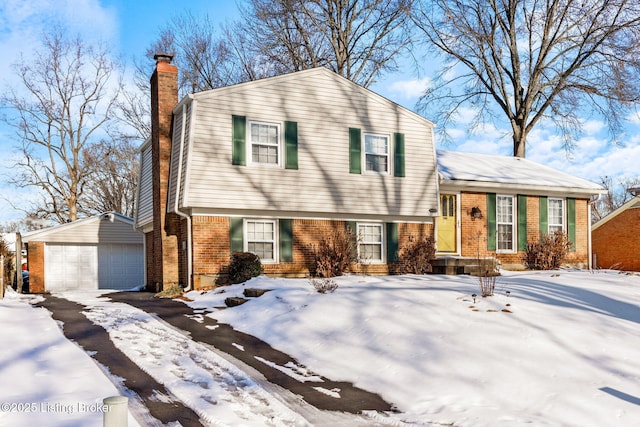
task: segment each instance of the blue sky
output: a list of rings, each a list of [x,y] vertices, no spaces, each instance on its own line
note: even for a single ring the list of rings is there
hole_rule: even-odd
[[[2,90],[12,83],[13,76],[10,65],[18,60],[21,53],[28,54],[44,29],[55,22],[62,23],[70,32],[81,35],[88,40],[105,41],[111,46],[114,53],[130,63],[133,57],[143,57],[145,50],[157,36],[159,29],[173,16],[189,10],[196,15],[207,13],[212,21],[220,24],[235,17],[237,13],[236,1],[230,0],[190,0],[179,2],[172,0],[3,0],[0,4],[0,49],[2,56],[0,63],[0,86]],[[577,143],[578,149],[569,155],[562,149],[561,139],[552,127],[543,123],[528,137],[527,158],[598,183],[602,176],[634,178],[640,176],[637,164],[640,159],[640,116],[636,115],[631,119],[623,145],[614,146],[609,143],[604,123],[597,119],[586,118],[583,125],[584,135]],[[437,147],[451,150],[510,155],[512,145],[506,121],[501,124],[487,126],[472,133],[465,132],[463,119],[459,128],[450,129],[454,144]],[[428,83],[428,75],[416,76],[411,74],[413,67],[406,67],[409,72],[400,72],[386,76],[370,89],[408,108],[413,109],[420,93]],[[3,154],[0,164],[0,182],[12,171],[13,162],[10,154],[15,144],[9,129],[0,124],[0,149]],[[0,223],[21,218],[22,214],[11,207],[4,198],[19,200],[24,195],[0,184]],[[472,117],[463,111],[461,117]]]

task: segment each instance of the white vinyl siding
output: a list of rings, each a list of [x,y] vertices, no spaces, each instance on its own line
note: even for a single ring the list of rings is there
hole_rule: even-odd
[[[389,137],[385,135],[380,135],[365,133],[364,136],[364,148],[365,165],[364,169],[366,172],[389,173],[390,156],[389,151],[390,150]]]
[[[557,231],[563,232],[565,230],[564,211],[564,203],[563,199],[549,198],[548,201],[548,233],[551,234],[555,233]]]
[[[245,237],[245,251],[254,253],[259,256],[262,262],[271,263],[277,262],[276,227],[276,221],[272,220],[258,220],[248,219],[244,221]]]
[[[140,155],[140,174],[137,192],[136,211],[136,225],[140,227],[153,222],[152,166],[152,157],[151,144],[149,143],[142,148]]]
[[[496,235],[497,241],[497,252],[513,252],[515,247],[515,213],[514,196],[508,195],[498,195],[496,199],[496,223],[497,231]]]
[[[423,221],[430,218],[429,210],[437,207],[437,178],[431,123],[415,114],[396,105],[323,69],[315,69],[287,75],[204,92],[192,96],[197,105],[191,123],[192,143],[188,173],[183,172],[182,179],[188,179],[183,207],[202,213],[237,213],[243,215],[251,211],[263,214],[277,211],[296,212],[298,216],[323,217],[352,217],[355,212],[361,217],[387,216],[396,219]],[[245,116],[248,122],[282,123],[289,121],[298,123],[298,171],[275,167],[240,167],[232,165],[232,115]],[[392,135],[395,131],[405,135],[405,178],[399,179],[389,174],[380,174],[379,179],[349,173],[349,128],[359,128],[375,134]],[[247,125],[246,148],[249,155],[250,133]],[[389,154],[394,150],[389,140]]]
[[[383,240],[383,224],[377,224],[357,223],[358,235],[358,257],[361,262],[366,263],[381,263],[384,261]]]

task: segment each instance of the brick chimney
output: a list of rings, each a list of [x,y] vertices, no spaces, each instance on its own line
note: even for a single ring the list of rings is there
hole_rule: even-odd
[[[157,54],[153,57],[156,61],[156,66],[150,80],[151,88],[152,161],[153,191],[153,227],[152,248],[147,248],[147,255],[152,262],[147,261],[147,286],[156,292],[178,283],[178,246],[176,236],[169,236],[165,229],[167,210],[167,195],[170,165],[171,147],[172,110],[178,103],[178,68],[171,64],[174,55],[164,54]]]

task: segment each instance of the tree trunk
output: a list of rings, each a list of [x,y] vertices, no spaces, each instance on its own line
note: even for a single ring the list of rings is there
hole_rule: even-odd
[[[524,158],[526,153],[526,134],[524,130],[517,124],[513,124],[513,157],[519,157]]]

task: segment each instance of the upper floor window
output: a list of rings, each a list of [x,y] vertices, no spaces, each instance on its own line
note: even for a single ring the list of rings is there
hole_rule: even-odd
[[[564,211],[564,206],[563,199],[554,199],[550,198],[548,201],[548,233],[552,234],[557,231],[563,232],[565,228],[564,219],[565,218]]]
[[[515,227],[514,222],[515,217],[514,212],[515,205],[514,202],[514,196],[508,195],[498,195],[496,198],[496,225],[497,251],[508,252],[514,251],[514,231]]]
[[[389,151],[389,137],[384,135],[364,133],[365,147],[365,171],[370,172],[389,173],[389,160],[390,156]]]
[[[258,122],[250,122],[250,153],[252,163],[275,165],[280,165],[280,126],[277,124]]]

